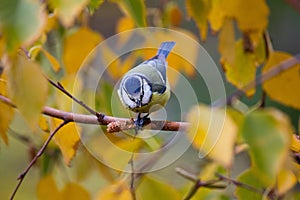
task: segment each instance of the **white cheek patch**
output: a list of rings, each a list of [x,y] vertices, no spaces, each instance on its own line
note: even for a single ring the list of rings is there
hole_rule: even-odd
[[[126,92],[122,89],[121,93],[121,97],[123,98],[121,98],[124,104],[130,108],[135,108],[137,106],[136,103],[131,100],[128,96]]]
[[[143,90],[144,94],[142,100],[142,105],[145,105],[149,103],[151,99],[152,93],[150,85],[146,82],[147,81],[143,79]]]

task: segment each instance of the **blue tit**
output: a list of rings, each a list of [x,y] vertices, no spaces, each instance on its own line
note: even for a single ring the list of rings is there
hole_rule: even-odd
[[[139,121],[141,113],[147,113],[146,117],[152,112],[157,110],[165,106],[168,101],[170,97],[170,88],[166,74],[167,63],[166,59],[176,42],[162,42],[158,50],[156,55],[152,58],[138,65],[126,73],[121,80],[118,92],[121,101],[124,106],[128,109],[137,113],[138,113],[137,124],[135,125],[142,126],[143,122]]]

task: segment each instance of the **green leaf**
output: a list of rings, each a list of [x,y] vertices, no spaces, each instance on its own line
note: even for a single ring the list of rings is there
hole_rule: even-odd
[[[133,19],[138,27],[144,27],[147,25],[146,22],[146,8],[143,0],[134,0],[136,1],[128,0],[111,0],[114,2],[118,3],[122,10],[129,16]]]
[[[16,56],[16,61],[13,66],[10,67],[8,71],[8,91],[9,95],[25,119],[32,129],[35,129],[36,125],[38,124],[39,116],[45,103],[47,98],[47,94],[48,84],[40,69],[40,67],[37,63],[27,59],[21,55]]]
[[[259,192],[263,190],[264,186],[254,168],[249,168],[251,169],[248,169],[239,176],[237,180],[242,183],[246,184],[258,190],[256,192],[243,187],[236,187],[235,194],[236,195],[238,199],[248,200],[257,199],[262,199],[262,195]]]
[[[162,182],[148,175],[144,175],[141,184],[138,186],[137,191],[138,199],[146,200],[159,199],[171,199],[173,200],[180,199],[180,196],[178,191],[173,187],[172,186]]]
[[[88,8],[91,15],[94,14],[94,13],[98,7],[105,1],[103,0],[90,0],[89,5],[88,3]]]
[[[266,110],[262,111],[256,111],[250,114],[245,118],[244,125],[242,129],[244,139],[249,146],[253,165],[257,167],[260,174],[259,178],[267,184],[274,184],[277,175],[283,164],[288,156],[288,153],[291,136],[293,131],[289,122],[288,118],[282,113],[276,110]]]
[[[26,43],[31,43],[40,35],[46,21],[46,19],[43,7],[38,1],[26,0],[0,0],[0,32],[2,32],[4,37],[6,41],[6,47],[9,52],[16,50],[21,44]]]
[[[78,16],[88,3],[88,0],[67,0],[69,1],[63,0],[49,0],[49,2],[50,6],[54,9],[56,9],[58,16],[63,25],[67,27],[71,26],[74,22],[76,17]]]

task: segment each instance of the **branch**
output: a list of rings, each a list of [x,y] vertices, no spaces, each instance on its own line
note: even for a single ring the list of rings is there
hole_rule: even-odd
[[[180,168],[176,168],[176,172],[180,175],[189,180],[193,182],[194,182],[194,184],[184,199],[184,200],[188,200],[192,198],[195,195],[199,188],[203,187],[207,188],[218,189],[223,189],[227,187],[224,185],[216,185],[216,183],[219,183],[223,181],[220,179],[215,179],[208,181],[202,181],[195,175],[189,172],[184,169]]]
[[[212,103],[212,106],[222,107],[228,104],[230,105],[233,99],[238,99],[242,97],[244,95],[245,91],[247,91],[254,88],[258,85],[260,85],[265,82],[269,80],[282,72],[289,69],[293,67],[297,64],[300,63],[300,54],[296,54],[296,55],[288,59],[283,61],[277,65],[274,66],[270,69],[264,73],[258,76],[254,80],[250,82],[240,90],[236,90],[225,99],[221,99],[216,101]]]
[[[134,127],[134,123],[131,119],[125,118],[121,118],[104,115],[102,119],[99,122],[99,118],[93,115],[78,114],[64,111],[56,109],[51,107],[46,106],[42,109],[42,113],[49,116],[60,119],[70,122],[74,122],[86,124],[108,125],[108,132],[117,132],[122,130],[131,129]],[[143,128],[147,129],[158,130],[172,131],[185,130],[188,128],[189,124],[186,122],[159,121],[158,121],[153,121]],[[10,106],[16,108],[10,99],[0,94],[0,100]]]
[[[36,162],[39,157],[43,154],[46,148],[51,140],[58,131],[70,121],[63,121],[56,129],[51,132],[49,136],[43,145],[35,156],[32,160],[28,165],[25,170],[21,173],[17,179],[19,180],[19,181],[10,198],[11,200],[14,199],[15,195],[23,181],[25,177],[29,171]]]

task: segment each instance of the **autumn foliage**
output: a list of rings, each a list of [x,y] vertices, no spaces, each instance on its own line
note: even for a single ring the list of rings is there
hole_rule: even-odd
[[[297,132],[300,104],[300,55],[282,51],[273,47],[272,35],[268,33],[271,2],[263,0],[207,0],[157,1],[157,6],[142,0],[74,0],[64,1],[0,0],[0,163],[0,180],[0,192],[6,198],[15,195],[16,199],[33,198],[42,199],[144,199],[260,199],[299,198],[300,163],[300,140]],[[153,114],[157,123],[165,120],[182,122],[182,129],[177,130],[159,131],[146,127],[135,136],[136,132],[131,126],[111,134],[106,125],[114,121],[130,124],[134,115],[130,115],[118,101],[116,86],[121,76],[138,63],[153,56],[162,41],[176,41],[176,46],[168,58],[169,68],[167,72],[172,91],[184,91],[182,80],[188,81],[194,91],[197,102],[188,104],[183,112],[176,110],[180,105],[180,98],[171,100],[164,113]],[[218,60],[214,60],[221,78],[225,94],[218,99],[210,99],[209,84],[197,68],[211,68],[200,57],[207,54],[198,45],[209,43],[211,39],[215,41]],[[109,39],[91,23],[91,19],[108,11],[113,15],[121,15],[116,21],[113,33],[107,30],[106,24],[96,24],[111,35],[119,34],[112,47],[105,42]],[[145,49],[134,49],[121,56],[117,53],[141,38]],[[80,121],[63,118],[63,112],[76,115]],[[154,28],[150,37],[147,31],[133,32],[137,28]],[[84,117],[90,114],[99,125],[88,123]],[[91,113],[83,104],[97,111]],[[20,190],[14,186],[21,182]],[[185,96],[187,101],[193,97]],[[82,101],[77,103],[73,97]],[[290,9],[298,6],[291,4]],[[143,155],[154,153],[149,157]],[[212,80],[212,85],[218,81]],[[19,176],[20,181],[14,181]]]

